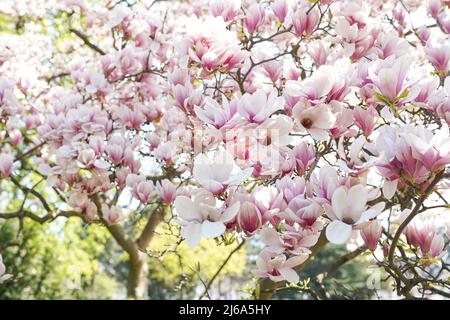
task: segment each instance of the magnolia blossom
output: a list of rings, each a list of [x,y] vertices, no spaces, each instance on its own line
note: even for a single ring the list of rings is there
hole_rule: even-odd
[[[299,277],[294,268],[298,266],[308,259],[308,255],[301,255],[288,258],[283,254],[278,253],[274,251],[269,248],[265,248],[259,255],[256,262],[258,269],[253,271],[253,275],[254,274],[260,277],[269,277],[273,281],[277,282],[280,281],[285,280],[289,282],[299,282]]]
[[[176,194],[176,187],[170,180],[166,179],[163,180],[156,183],[156,191],[161,198],[167,203],[170,204],[174,201]]]
[[[428,221],[424,221],[418,218],[409,223],[403,231],[406,236],[407,242],[411,245],[420,248],[421,255],[433,257],[438,257],[442,254],[444,247],[444,239],[442,235],[438,235],[435,227],[432,222]],[[402,213],[401,220],[403,220],[410,212],[410,210],[406,210]]]
[[[254,33],[258,27],[262,24],[264,20],[265,10],[261,8],[258,4],[253,4],[255,5],[250,6],[247,11],[245,16],[244,23],[245,27],[246,27],[248,32],[250,33]]]
[[[293,115],[297,122],[300,128],[307,131],[314,139],[321,140],[325,140],[329,137],[328,130],[332,128],[335,120],[335,116],[331,112],[330,108],[326,104],[322,104],[318,106],[310,107],[305,107],[299,103],[294,107],[293,111]]]
[[[14,157],[12,154],[8,153],[1,153],[0,156],[0,170],[1,176],[5,177],[9,177],[11,174],[13,170]]]
[[[123,209],[122,207],[114,205],[110,207],[105,204],[102,204],[102,213],[103,217],[107,223],[111,225],[120,223],[121,222],[127,218],[127,214]]]
[[[262,90],[259,90],[252,94],[247,93],[242,96],[238,102],[237,107],[238,113],[248,121],[254,123],[261,123],[265,121],[271,114],[280,109],[283,105],[284,101],[282,97],[278,97],[276,91],[272,91],[269,96]]]
[[[227,97],[222,97],[223,105],[221,106],[214,100],[210,98],[205,98],[205,103],[203,109],[196,105],[194,108],[196,115],[204,122],[214,126],[219,129],[225,125],[233,116],[236,112],[236,102],[234,101],[228,102]]]
[[[259,229],[260,229],[264,221],[263,217],[260,211],[257,206],[253,203],[249,201],[244,201],[246,202],[241,203],[239,213],[236,218],[237,225],[239,229],[244,232],[247,236],[252,235]]]
[[[326,228],[326,235],[328,240],[333,243],[338,244],[344,243],[349,239],[354,228],[360,228],[364,227],[364,223],[374,218],[384,210],[384,203],[379,203],[367,209],[367,203],[369,196],[369,190],[364,186],[359,184],[349,188],[343,187],[339,187],[333,194],[331,202],[331,206],[327,204],[324,205],[328,216],[332,220]]]
[[[194,160],[193,174],[194,179],[200,183],[205,189],[215,194],[221,193],[229,186],[238,185],[250,177],[254,169],[248,168],[242,171],[236,164],[232,156],[226,151],[217,151],[211,157],[204,154],[198,154]]]
[[[190,247],[194,247],[198,245],[202,236],[208,238],[213,238],[218,237],[224,233],[226,229],[226,224],[234,219],[240,208],[240,203],[237,202],[223,210],[216,209],[216,201],[211,193],[204,191],[200,191],[191,199],[185,196],[178,196],[175,198],[174,205],[180,218],[180,225],[182,226],[181,235],[182,237],[186,238]]]
[[[132,188],[132,192],[133,196],[137,198],[139,200],[144,204],[148,203],[153,193],[154,187],[153,183],[150,181],[146,181],[145,177],[140,175],[131,174],[127,177],[126,181],[127,185],[128,185]]]
[[[391,56],[384,60],[381,60],[371,66],[369,70],[369,76],[377,88],[378,93],[381,95],[382,99],[387,99],[387,103],[393,103],[398,105],[413,100],[417,95],[419,93],[416,87],[412,87],[413,84],[412,79],[407,78],[410,68],[411,60],[404,56],[397,59],[393,56]]]
[[[375,220],[370,222],[367,226],[360,230],[361,237],[362,237],[366,245],[369,250],[373,251],[377,248],[378,242],[380,238],[382,230],[382,227],[379,221]]]

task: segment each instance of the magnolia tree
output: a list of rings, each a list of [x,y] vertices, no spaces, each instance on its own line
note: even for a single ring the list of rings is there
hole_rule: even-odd
[[[306,291],[313,290],[301,284],[298,273],[325,245],[346,244],[349,253],[335,261],[328,271],[311,280],[318,286],[349,260],[363,254],[385,272],[393,290],[399,297],[416,298],[433,296],[450,297],[449,264],[446,254],[449,238],[446,227],[449,221],[450,105],[449,61],[450,57],[450,0],[249,1],[245,0],[185,1],[106,1],[73,0],[5,1],[0,8],[4,21],[0,44],[0,161],[1,185],[0,219],[29,219],[39,223],[51,223],[60,217],[82,219],[85,223],[103,225],[129,258],[128,295],[133,298],[152,297],[147,291],[148,253],[156,228],[163,222],[179,229],[179,239],[194,247],[205,237],[229,245],[253,238],[262,245],[252,273],[258,278],[252,297],[268,299],[283,286]],[[15,280],[7,271],[0,259],[0,282]],[[325,299],[329,293],[317,289],[316,298]]]

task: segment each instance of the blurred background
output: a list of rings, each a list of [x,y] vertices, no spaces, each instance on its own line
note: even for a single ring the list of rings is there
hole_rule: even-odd
[[[0,225],[0,249],[9,273],[13,274],[14,278],[0,286],[0,299],[122,299],[126,297],[127,257],[104,228],[96,225],[88,225],[77,219],[59,219],[52,224],[41,225],[28,221],[2,221]],[[150,247],[149,256],[149,294],[151,299],[234,299],[249,298],[257,283],[250,272],[255,268],[255,259],[261,245],[257,238],[247,242],[236,250],[237,243],[228,246],[220,245],[212,240],[203,242],[195,249],[191,249],[183,243],[177,243],[177,229],[172,229],[166,224],[158,230],[156,239]],[[369,276],[374,272],[368,261],[367,256],[363,255],[346,264],[335,273],[333,277],[324,282],[325,289],[334,299],[370,299],[388,295],[388,291],[371,289]],[[329,268],[336,260],[349,251],[343,246],[328,245],[300,274],[301,281],[311,288],[316,284],[307,282]],[[307,292],[286,288],[275,294],[274,299],[314,299]],[[205,288],[227,259],[228,260],[205,294]]]

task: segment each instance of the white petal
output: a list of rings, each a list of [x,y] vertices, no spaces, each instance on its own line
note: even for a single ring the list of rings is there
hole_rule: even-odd
[[[374,218],[380,214],[384,209],[385,205],[384,203],[379,203],[375,205],[368,210],[362,213],[361,217],[360,218],[356,223],[357,224],[359,224]]]
[[[349,225],[344,223],[343,222],[338,220],[334,220],[327,226],[326,231],[326,236],[328,240],[332,243],[337,244],[342,244],[344,243],[350,238],[352,230],[352,226]]]
[[[174,205],[180,217],[184,220],[189,221],[201,219],[202,217],[199,211],[199,208],[195,205],[191,199],[185,196],[177,196],[174,202]]]
[[[240,207],[240,202],[238,201],[226,209],[223,213],[221,219],[221,221],[225,222],[225,223],[230,221],[236,216],[239,211]]]
[[[280,273],[280,274],[283,278],[284,279],[289,282],[295,282],[295,283],[299,281],[299,277],[297,273],[292,269],[288,268],[281,268],[278,270]]]
[[[253,172],[253,168],[248,168],[246,169],[241,171],[232,177],[230,177],[226,182],[225,180],[224,184],[231,185],[237,185],[246,180],[251,176]]]
[[[295,256],[290,258],[283,264],[283,268],[287,267],[289,268],[293,268],[301,264],[306,261],[309,256],[310,255],[303,254],[301,255]]]
[[[314,128],[312,128],[307,130],[313,139],[321,141],[329,139],[328,138],[328,131],[320,129]]]
[[[386,180],[385,181],[382,188],[383,194],[387,200],[391,199],[394,195],[397,189],[398,181],[397,179],[392,181]]]
[[[201,224],[197,223],[192,223],[182,228],[180,235],[186,239],[188,243],[189,247],[193,248],[197,246],[200,242],[201,238],[202,228]]]
[[[359,219],[361,215],[365,208],[367,202],[368,196],[368,191],[366,187],[360,184],[359,184],[350,188],[348,192],[348,198],[347,198],[349,206],[348,211],[343,214],[343,219],[346,215],[351,218],[355,221]]]
[[[281,246],[281,242],[277,231],[271,228],[266,228],[262,230],[261,230],[260,234],[261,236],[261,240],[264,244],[268,246],[279,247]]]
[[[349,206],[347,195],[346,191],[344,187],[340,187],[333,193],[332,198],[332,204],[333,212],[338,219],[342,219],[346,213],[347,210]]]
[[[221,235],[225,232],[225,225],[220,221],[213,222],[206,220],[202,223],[202,225],[201,232],[203,236],[209,238],[213,238],[217,237]]]

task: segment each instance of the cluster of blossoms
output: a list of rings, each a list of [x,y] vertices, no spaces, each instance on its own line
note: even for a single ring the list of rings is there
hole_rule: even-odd
[[[438,189],[446,192],[450,159],[450,82],[449,1],[277,0],[273,1],[219,0],[132,5],[95,6],[84,0],[66,0],[55,9],[69,17],[69,30],[81,42],[66,44],[62,50],[29,26],[29,42],[50,48],[42,52],[22,51],[21,36],[5,38],[6,45],[0,48],[0,176],[6,182],[23,168],[46,179],[47,186],[67,200],[58,209],[72,209],[88,222],[99,222],[108,225],[126,223],[131,212],[149,206],[170,207],[181,229],[180,234],[194,248],[204,237],[230,243],[238,236],[246,238],[257,236],[264,245],[258,257],[256,275],[276,280],[299,281],[295,268],[306,261],[321,237],[334,244],[362,241],[373,252],[383,242],[391,244],[392,237],[386,227],[391,218],[379,218],[386,210],[403,211],[416,216],[426,197]],[[405,227],[399,227],[409,245],[420,250],[421,257],[441,257],[445,246],[442,229],[414,221]],[[420,16],[421,25],[412,24],[410,15]],[[19,14],[20,8],[13,8],[8,14]]]

